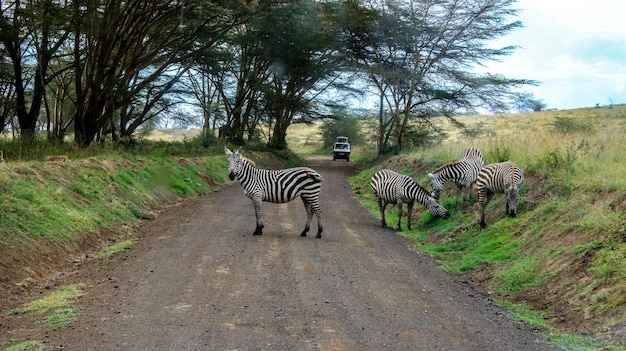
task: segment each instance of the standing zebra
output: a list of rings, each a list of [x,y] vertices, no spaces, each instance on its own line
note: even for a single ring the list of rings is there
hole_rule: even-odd
[[[407,226],[410,231],[411,227],[411,215],[413,206],[415,201],[428,208],[432,215],[447,218],[449,215],[447,210],[425,189],[418,184],[410,177],[405,175],[401,175],[391,170],[384,169],[375,173],[370,182],[370,184],[377,198],[382,219],[382,227],[386,229],[385,210],[388,203],[396,203],[398,206],[398,220],[397,231],[401,231],[402,204],[406,202],[408,206],[408,221]]]
[[[456,206],[458,206],[460,198],[463,188],[465,188],[465,193],[463,199],[463,203],[468,200],[470,196],[471,186],[476,180],[479,173],[484,164],[483,156],[480,150],[470,146],[462,151],[460,160],[446,163],[437,168],[433,173],[427,173],[431,180],[432,196],[438,199],[444,188],[444,184],[449,181],[455,182],[457,186]]]
[[[523,174],[521,169],[514,163],[510,161],[505,162],[490,164],[483,167],[478,176],[477,180],[478,196],[481,215],[479,223],[482,229],[486,227],[484,211],[487,205],[495,193],[506,194],[506,214],[515,217],[517,209],[519,189],[523,181]]]
[[[313,214],[317,215],[318,225],[318,230],[316,238],[321,238],[322,234],[321,211],[319,200],[319,195],[323,179],[319,173],[309,167],[300,167],[278,170],[257,169],[252,162],[242,156],[241,149],[234,152],[225,147],[225,152],[228,157],[228,164],[229,178],[233,180],[237,178],[244,189],[244,194],[251,199],[255,208],[256,218],[256,229],[252,235],[262,235],[263,224],[262,219],[262,210],[261,205],[262,201],[277,203],[286,203],[300,196],[303,202],[308,216],[305,228],[300,235],[306,236],[311,224]]]

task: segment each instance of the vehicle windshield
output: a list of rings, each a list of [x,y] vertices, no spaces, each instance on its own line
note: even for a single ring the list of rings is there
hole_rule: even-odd
[[[339,144],[335,144],[335,149],[349,149],[349,144],[341,144],[337,143]]]

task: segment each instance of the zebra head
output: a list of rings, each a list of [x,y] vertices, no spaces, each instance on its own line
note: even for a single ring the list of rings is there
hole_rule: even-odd
[[[241,170],[243,162],[243,158],[241,154],[241,149],[234,152],[225,147],[225,152],[228,157],[228,165],[229,179],[234,180],[237,175]]]
[[[437,216],[443,218],[447,218],[449,217],[449,213],[443,206],[439,201],[438,199],[433,196],[429,196],[427,200],[426,201],[426,206],[430,212],[433,216]]]
[[[431,196],[435,198],[435,199],[439,199],[439,197],[441,193],[444,189],[444,181],[438,176],[439,174],[428,173],[428,175],[431,180],[431,187],[432,189]]]
[[[507,196],[506,204],[506,214],[511,216],[509,217],[515,217],[517,209],[518,201],[519,189],[517,185],[510,185],[506,190],[506,198]]]

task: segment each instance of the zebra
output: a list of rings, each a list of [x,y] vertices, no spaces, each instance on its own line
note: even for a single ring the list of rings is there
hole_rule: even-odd
[[[418,184],[410,177],[405,175],[401,175],[393,171],[386,169],[382,169],[375,173],[370,182],[370,184],[377,199],[382,219],[382,227],[386,229],[385,210],[388,203],[396,203],[398,206],[398,220],[397,231],[402,231],[401,225],[402,209],[403,202],[408,204],[408,221],[407,226],[410,231],[411,227],[411,215],[413,206],[415,201],[428,208],[432,215],[447,218],[449,215],[448,211],[425,189]]]
[[[506,214],[512,217],[516,217],[519,189],[523,181],[523,171],[513,162],[507,161],[505,162],[490,164],[483,167],[478,175],[477,181],[478,197],[480,208],[480,225],[482,229],[486,227],[484,211],[487,205],[490,201],[493,195],[497,193],[506,194]]]
[[[470,147],[462,150],[460,160],[446,163],[437,168],[434,172],[427,174],[431,180],[432,196],[438,199],[444,188],[444,184],[449,181],[455,182],[457,186],[456,208],[458,205],[463,188],[465,188],[463,200],[463,204],[469,199],[472,184],[475,182],[479,172],[484,164],[483,156],[480,150],[474,147]]]
[[[318,230],[316,238],[321,238],[323,229],[321,217],[322,213],[319,201],[319,196],[323,177],[316,171],[307,167],[299,167],[277,170],[270,170],[255,168],[253,162],[243,157],[241,149],[234,152],[225,147],[225,152],[228,157],[228,170],[230,180],[238,179],[244,190],[244,194],[252,200],[255,209],[256,219],[256,228],[253,235],[261,235],[264,227],[262,219],[262,210],[261,205],[262,201],[277,203],[286,203],[299,196],[303,202],[308,216],[305,228],[300,235],[306,236],[312,221],[313,214],[317,215],[318,225]]]

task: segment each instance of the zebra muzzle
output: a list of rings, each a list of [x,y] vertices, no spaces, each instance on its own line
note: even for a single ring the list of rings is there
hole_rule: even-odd
[[[230,172],[229,174],[229,178],[231,181],[235,179],[235,175],[234,172]]]

